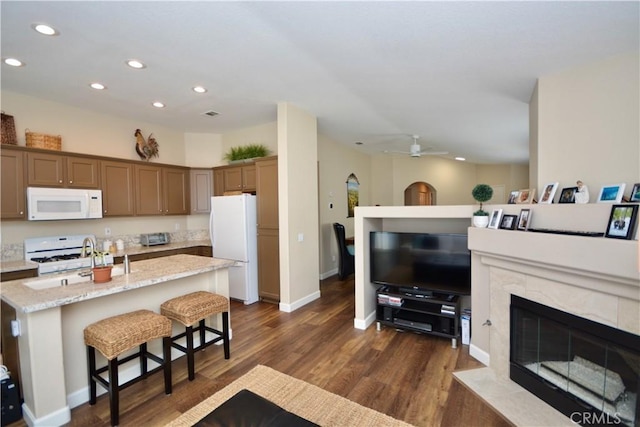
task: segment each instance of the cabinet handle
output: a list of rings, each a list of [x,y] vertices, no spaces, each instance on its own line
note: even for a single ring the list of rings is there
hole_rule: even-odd
[[[72,184],[74,182],[71,180],[70,179],[69,184]]]
[[[59,180],[59,183],[62,184],[63,182],[63,180]]]
[[[24,215],[22,214],[25,212],[21,211],[19,213],[20,215]]]

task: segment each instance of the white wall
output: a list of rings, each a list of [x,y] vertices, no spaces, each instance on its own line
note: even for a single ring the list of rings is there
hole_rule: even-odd
[[[281,293],[280,308],[285,311],[291,311],[320,296],[318,279],[319,275],[318,261],[319,257],[318,207],[317,146],[317,123],[315,117],[289,103],[278,103],[278,175],[279,197],[280,289]]]
[[[360,183],[359,190],[359,206],[370,205],[370,195],[372,191],[371,166],[370,156],[336,142],[323,135],[318,135],[318,149],[319,185],[318,190],[320,233],[320,258],[319,262],[321,278],[324,278],[337,273],[338,265],[338,252],[337,243],[332,223],[338,222],[345,226],[345,232],[347,236],[354,236],[354,217],[347,218],[348,211],[347,204],[347,187],[346,180],[351,173],[355,174]]]
[[[541,77],[538,83],[538,109],[537,113],[538,135],[538,175],[537,188],[554,181],[560,181],[559,188],[575,186],[576,180],[581,180],[589,187],[591,203],[595,201],[601,186],[609,184],[626,183],[628,195],[633,184],[640,181],[640,85],[640,54],[627,54],[572,69],[553,75]]]

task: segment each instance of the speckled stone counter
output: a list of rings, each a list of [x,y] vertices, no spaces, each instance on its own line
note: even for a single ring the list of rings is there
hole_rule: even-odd
[[[37,263],[29,261],[21,260],[16,261],[4,261],[0,263],[0,272],[4,273],[18,271],[37,269],[38,267]]]
[[[90,281],[38,290],[34,290],[24,284],[42,279],[48,280],[53,274],[45,277],[2,282],[0,286],[1,299],[13,307],[21,330],[18,340],[21,378],[21,386],[24,393],[23,416],[28,425],[62,425],[70,423],[71,409],[88,401],[88,388],[86,376],[86,350],[83,338],[83,329],[90,324],[108,317],[140,309],[146,309],[158,312],[161,304],[166,300],[197,291],[208,291],[229,297],[228,268],[235,262],[215,258],[181,254],[132,262],[130,274],[113,277],[109,283],[95,284]],[[132,361],[121,368],[122,377],[133,378],[139,371],[139,363]],[[147,346],[150,352],[161,356],[161,340],[155,340]],[[216,315],[206,321],[211,326],[220,329],[222,322],[221,315]],[[173,335],[185,331],[182,325],[174,322]],[[107,362],[99,355],[99,365]],[[181,356],[174,353],[173,358]]]
[[[160,283],[232,266],[235,262],[227,260],[189,255],[175,255],[166,257],[134,262],[131,263],[131,273],[113,277],[110,282],[95,285],[92,281],[53,288],[37,290],[28,287],[25,283],[37,281],[43,278],[26,279],[0,283],[0,292],[2,299],[18,310],[27,313],[78,302]],[[56,275],[46,275],[47,280],[58,276],[68,276],[69,273]]]

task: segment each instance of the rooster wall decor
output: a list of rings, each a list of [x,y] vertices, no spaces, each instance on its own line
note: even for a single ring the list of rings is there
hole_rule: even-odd
[[[143,136],[140,129],[136,129],[134,135],[136,138],[136,151],[142,160],[149,161],[153,157],[158,157],[159,153],[159,145],[153,136],[153,134],[150,134],[146,141]]]

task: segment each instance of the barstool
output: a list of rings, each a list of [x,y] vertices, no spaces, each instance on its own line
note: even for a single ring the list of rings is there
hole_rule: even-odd
[[[139,310],[103,319],[88,326],[84,330],[84,341],[87,348],[88,368],[90,395],[90,405],[96,404],[96,384],[100,383],[109,393],[110,404],[111,424],[115,426],[119,424],[119,391],[139,381],[160,370],[164,370],[165,393],[170,395],[172,391],[171,376],[171,322],[168,318],[148,310]],[[136,358],[140,358],[140,376],[130,380],[122,385],[118,384],[118,366]],[[147,343],[152,340],[163,337],[163,359],[147,351]],[[101,368],[96,368],[96,349],[102,353],[109,363]],[[117,357],[124,352],[139,345],[139,351],[120,360]],[[160,365],[149,372],[147,367],[148,358],[154,361]],[[108,370],[108,381],[99,375]]]
[[[168,300],[161,304],[160,314],[181,323],[186,327],[185,331],[171,338],[171,346],[187,354],[189,382],[195,378],[194,360],[194,353],[222,340],[223,342],[225,359],[230,359],[229,336],[229,301],[226,297],[206,291],[199,291]],[[221,331],[205,325],[205,319],[217,313],[222,313],[223,327]],[[200,341],[198,347],[194,348],[193,337],[194,332],[199,332]],[[218,336],[207,342],[205,340],[205,331],[214,333]],[[176,341],[186,336],[186,347],[179,345]],[[197,321],[199,326],[192,327]]]

